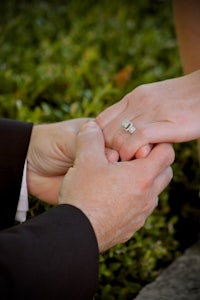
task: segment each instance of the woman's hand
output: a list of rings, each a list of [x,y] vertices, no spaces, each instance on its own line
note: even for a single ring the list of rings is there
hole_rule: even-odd
[[[106,142],[106,146],[118,151],[122,160],[128,160],[134,158],[143,157],[147,156],[151,149],[153,144],[165,142],[175,143],[176,142],[183,142],[199,138],[200,134],[200,71],[197,71],[192,74],[173,79],[155,83],[143,85],[137,88],[127,95],[120,101],[107,109],[99,115],[96,119],[103,131]],[[132,134],[125,131],[121,126],[123,119],[129,119],[137,130]]]

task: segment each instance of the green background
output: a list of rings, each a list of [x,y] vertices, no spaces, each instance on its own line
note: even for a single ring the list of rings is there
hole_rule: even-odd
[[[171,78],[182,75],[181,66],[174,29],[172,8],[171,1],[117,1],[111,0],[93,1],[89,0],[79,1],[9,1],[0,4],[1,15],[0,20],[0,116],[38,123],[46,123],[81,117],[94,117],[106,108],[119,100],[138,85]],[[119,299],[132,299],[144,285],[151,281],[173,260],[198,239],[200,210],[198,194],[199,168],[195,141],[183,144],[175,145],[176,159],[173,165],[174,173],[174,178],[169,187],[161,194],[159,205],[153,214],[147,221],[144,227],[135,234],[129,242],[117,246],[100,256],[100,264],[99,287],[97,291],[96,299],[114,300]],[[29,218],[36,216],[50,207],[30,196],[30,205]]]

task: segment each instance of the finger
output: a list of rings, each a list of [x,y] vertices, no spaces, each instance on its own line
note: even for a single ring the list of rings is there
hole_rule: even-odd
[[[119,150],[121,146],[125,141],[128,137],[127,133],[122,129],[121,124],[124,119],[128,118],[126,111],[126,103],[125,101],[121,101],[117,103],[108,108],[104,111],[98,116],[97,115],[96,121],[101,128],[104,134],[105,143],[108,148],[111,148],[116,150],[117,151]]]
[[[152,181],[169,166],[173,163],[175,157],[175,153],[172,145],[167,143],[163,143],[154,146],[149,154],[146,158],[139,158],[141,159],[132,160],[128,162],[126,162],[133,166],[136,164],[140,165],[140,170],[142,169],[146,178],[151,178]]]
[[[173,148],[171,144],[166,144],[162,143],[164,144],[159,144],[155,146],[149,154],[144,160],[146,176],[149,176],[154,180],[167,168],[173,163],[175,156],[175,154]]]
[[[105,148],[103,135],[101,130],[99,126],[93,121],[89,121],[83,125],[78,135],[77,134],[76,152],[76,156],[75,163],[85,162],[89,163],[96,164],[104,162],[108,162],[107,161],[105,154]]]
[[[146,157],[150,151],[151,150],[149,146],[153,144],[151,139],[150,138],[150,143],[142,128],[137,125],[136,130],[132,135],[128,132],[120,133],[120,136],[115,136],[114,141],[117,145],[117,141],[121,144],[120,146],[119,153],[121,160],[129,160],[133,158],[134,157],[139,158]],[[120,138],[120,142],[118,141]]]
[[[104,129],[104,128],[116,118],[125,110],[126,106],[126,102],[124,101],[119,101],[102,112],[96,117],[96,121],[101,128],[103,131]]]
[[[102,127],[100,123],[100,125],[103,131],[104,136],[106,145],[109,148],[116,150],[119,154],[122,161],[126,161],[132,159],[135,155],[138,149],[149,144],[143,133],[140,129],[140,125],[133,122],[132,119],[127,117],[124,112],[116,116],[111,122],[106,124],[106,126]],[[136,131],[132,134],[124,129],[122,126],[122,122],[126,119],[129,119],[133,124],[134,127],[136,127]],[[146,156],[150,149],[146,149],[144,154],[143,152],[142,155],[143,157]]]
[[[159,199],[159,196],[163,191],[169,184],[173,176],[173,172],[171,167],[168,167],[156,177],[152,184],[151,194],[152,193],[149,197],[149,202],[146,208],[146,218],[150,215],[151,215],[155,208],[157,207]]]
[[[108,162],[113,163],[118,161],[119,159],[119,153],[115,150],[108,148],[105,149],[105,154],[107,158]]]
[[[168,167],[158,175],[154,182],[154,188],[156,192],[156,197],[160,195],[163,190],[168,186],[170,182],[173,177],[173,171],[171,167],[170,166]]]
[[[144,146],[139,149],[135,154],[135,158],[139,158],[138,159],[142,158],[146,158],[149,154],[151,151],[153,147],[153,144],[148,144]]]
[[[175,129],[174,124],[167,122],[155,122],[157,123],[153,123],[143,124],[144,125],[138,124],[136,126],[136,131],[132,134],[126,132],[126,137],[124,136],[115,137],[115,140],[120,139],[121,146],[118,150],[119,154],[120,154],[121,160],[129,160],[135,156],[138,150],[147,145],[147,144],[170,143],[177,142],[177,140],[174,135],[178,135],[177,129]]]

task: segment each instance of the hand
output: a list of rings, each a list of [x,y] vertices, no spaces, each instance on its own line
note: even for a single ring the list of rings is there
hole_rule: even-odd
[[[119,243],[127,241],[144,223],[147,217],[151,214],[157,203],[158,196],[161,192],[168,184],[172,177],[172,170],[170,166],[174,159],[174,152],[172,146],[168,144],[163,144],[157,145],[145,159],[139,159],[127,162],[116,162],[112,163],[108,161],[105,155],[105,150],[104,139],[101,131],[95,122],[89,122],[83,126],[77,137],[77,145],[76,158],[73,167],[69,170],[64,179],[61,188],[59,198],[59,204],[67,203],[75,206],[82,210],[89,219],[95,231],[99,247],[100,253]]]
[[[28,154],[27,180],[29,193],[51,204],[57,204],[60,186],[64,176],[72,165],[73,166],[75,156],[76,142],[76,136],[82,125],[90,119],[84,118],[80,119],[77,119],[49,124],[34,126],[31,137]],[[119,157],[117,152],[112,150],[107,149],[106,154],[109,161],[117,161]]]
[[[28,153],[27,178],[28,187],[29,193],[34,195],[41,199],[53,204],[56,204],[58,200],[58,194],[61,183],[64,176],[68,170],[73,164],[75,152],[75,143],[76,137],[81,125],[85,123],[88,119],[74,119],[76,120],[65,121],[52,124],[36,125],[33,128]]]
[[[200,113],[200,70],[189,75],[156,83],[144,85],[140,86],[124,97],[121,101],[107,109],[98,116],[96,120],[102,129],[106,142],[106,146],[115,149],[119,154],[122,160],[128,160],[134,157],[143,157],[147,156],[151,149],[153,144],[164,142],[168,142],[172,143],[189,141],[200,137],[200,123],[199,119]],[[136,130],[132,135],[121,128],[121,124],[124,119],[128,119],[133,122]]]

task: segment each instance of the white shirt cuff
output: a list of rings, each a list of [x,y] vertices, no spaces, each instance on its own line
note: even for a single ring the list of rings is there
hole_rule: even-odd
[[[22,183],[21,188],[19,200],[17,210],[15,217],[15,220],[20,222],[24,222],[26,220],[28,208],[28,194],[26,178],[27,164],[27,160],[25,160],[24,168],[23,173]]]

